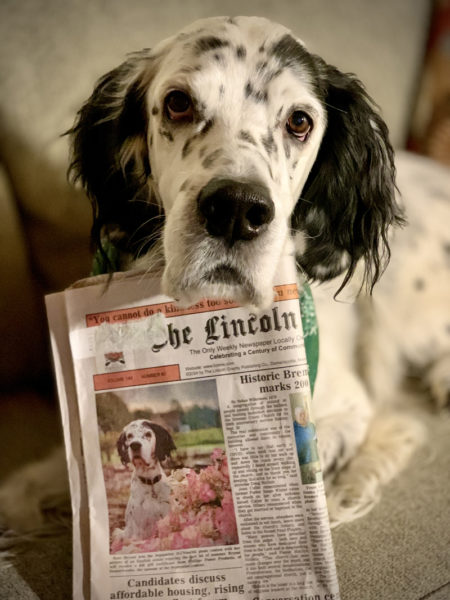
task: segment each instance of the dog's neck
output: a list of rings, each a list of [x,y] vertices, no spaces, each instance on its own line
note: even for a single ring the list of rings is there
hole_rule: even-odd
[[[160,481],[162,477],[161,473],[153,477],[145,477],[138,475],[138,479],[144,484],[153,486],[154,485]]]
[[[149,464],[146,468],[139,468],[134,471],[134,479],[145,485],[153,486],[161,480],[163,476],[163,471],[161,466],[159,462],[155,461],[153,464]]]

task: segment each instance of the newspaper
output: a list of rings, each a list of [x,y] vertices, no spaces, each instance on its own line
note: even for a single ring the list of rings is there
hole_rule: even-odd
[[[273,306],[261,311],[243,308],[228,300],[203,300],[185,309],[161,293],[159,281],[140,274],[117,275],[107,284],[100,282],[48,296],[46,301],[66,445],[73,510],[74,599],[123,599],[136,598],[235,600],[335,600],[340,598],[311,407],[311,392],[293,259],[287,256],[280,265]]]

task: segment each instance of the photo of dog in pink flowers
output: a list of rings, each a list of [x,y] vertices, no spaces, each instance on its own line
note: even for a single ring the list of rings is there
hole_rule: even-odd
[[[96,398],[101,457],[108,505],[110,537],[110,553],[140,553],[237,544],[238,535],[215,381],[206,380],[152,386],[97,394]]]

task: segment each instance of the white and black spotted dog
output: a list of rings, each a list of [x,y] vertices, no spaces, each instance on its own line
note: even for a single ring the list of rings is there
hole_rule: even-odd
[[[145,419],[131,421],[125,426],[117,441],[117,449],[123,465],[132,464],[134,468],[130,488],[130,494],[125,515],[125,527],[123,533],[126,538],[143,539],[151,537],[154,532],[156,522],[167,514],[170,509],[169,499],[171,487],[161,463],[170,456],[171,451],[175,449],[175,445],[171,436],[167,430],[160,425]]]
[[[405,208],[396,196],[394,159],[386,125],[359,80],[334,68],[312,53],[284,27],[260,18],[210,18],[195,23],[153,49],[133,54],[124,63],[103,77],[80,112],[73,130],[72,176],[81,180],[93,202],[95,213],[93,236],[99,246],[108,236],[120,250],[123,268],[160,269],[165,292],[188,305],[203,297],[226,297],[261,308],[273,300],[273,278],[286,245],[294,243],[300,284],[306,279],[313,283],[320,330],[321,357],[313,404],[323,470],[335,481],[328,495],[332,522],[338,523],[361,514],[377,500],[380,486],[400,470],[421,438],[421,428],[389,411],[385,403],[395,397],[406,365],[420,367],[439,405],[448,402],[450,365],[448,311],[449,203],[439,196],[450,187],[449,175],[442,169],[399,157],[397,182]],[[380,279],[392,253],[389,268]]]
[[[188,305],[204,297],[227,297],[255,307],[264,307],[273,300],[273,278],[285,244],[294,242],[300,283],[306,279],[314,283],[321,336],[321,354],[314,406],[323,470],[332,476],[352,460],[354,466],[341,474],[336,506],[346,507],[335,520],[351,518],[373,504],[378,495],[378,484],[389,480],[404,465],[421,435],[421,429],[374,407],[394,395],[407,361],[428,369],[425,375],[440,405],[448,401],[450,363],[445,284],[449,247],[448,206],[438,193],[425,195],[420,166],[401,176],[407,215],[396,197],[394,157],[386,126],[359,80],[325,63],[285,28],[259,17],[202,19],[156,47],[136,54],[102,78],[81,111],[73,130],[73,176],[81,180],[95,206],[94,239],[99,243],[109,236],[122,253],[122,268],[161,269],[164,292]],[[392,249],[393,259],[388,271],[370,295],[389,261]],[[346,300],[346,295],[355,296],[361,294],[357,304]]]

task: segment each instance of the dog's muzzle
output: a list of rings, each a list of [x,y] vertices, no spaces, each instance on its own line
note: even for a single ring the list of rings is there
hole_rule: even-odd
[[[235,242],[252,240],[265,231],[274,217],[275,209],[269,191],[264,185],[253,182],[246,182],[224,179],[213,179],[203,188],[198,197],[198,208],[201,221],[205,223],[206,230],[212,236],[223,239],[230,248]]]
[[[130,445],[130,447],[134,454],[140,453],[141,451],[142,444],[139,442],[132,442]]]

